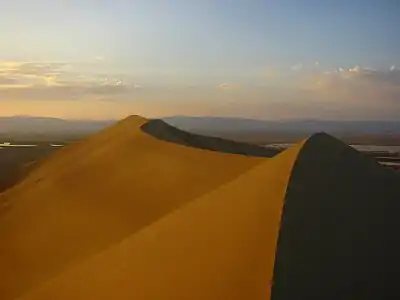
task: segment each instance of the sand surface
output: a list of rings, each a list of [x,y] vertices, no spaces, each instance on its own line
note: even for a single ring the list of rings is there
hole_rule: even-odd
[[[6,210],[0,213],[0,264],[2,269],[0,273],[0,288],[2,299],[8,299],[21,294],[53,276],[71,264],[76,263],[108,247],[184,204],[231,180],[264,161],[265,159],[240,156],[201,150],[164,142],[140,131],[140,125],[147,120],[133,117],[82,142],[62,150],[52,157],[18,186],[11,190],[4,196],[9,204]]]
[[[323,220],[337,219],[347,213],[346,207],[338,205],[333,216],[321,215],[316,221],[311,214],[328,213],[320,208],[326,198],[329,203],[335,203],[335,197],[345,198],[350,207],[362,184],[348,185],[349,181],[376,179],[368,183],[374,193],[367,203],[375,203],[363,207],[362,225],[368,229],[362,234],[374,234],[372,226],[364,216],[366,211],[396,209],[392,196],[377,207],[376,196],[384,187],[393,194],[400,179],[394,172],[385,169],[334,138],[320,134],[294,146],[273,157],[262,150],[248,145],[196,136],[191,140],[190,134],[178,132],[158,122],[153,126],[144,118],[133,116],[85,140],[60,150],[29,175],[25,180],[2,196],[8,205],[0,211],[0,299],[44,299],[136,299],[140,300],[161,299],[294,299],[290,293],[285,296],[281,289],[294,278],[305,281],[304,287],[297,295],[297,299],[311,299],[306,267],[301,271],[288,268],[284,261],[292,261],[293,266],[310,257],[296,255],[296,249],[287,250],[287,245],[295,243],[297,234],[292,228],[298,228],[304,239],[313,238],[316,245],[329,237],[311,229],[326,226]],[[320,247],[317,253],[329,260],[345,254],[331,252]],[[350,248],[366,246],[361,238],[345,245]],[[346,284],[351,286],[358,275],[354,275],[334,284]],[[383,262],[375,259],[372,270],[376,273],[381,272]],[[334,293],[339,289],[325,281],[325,289]],[[330,187],[342,192],[333,197],[328,197]],[[344,182],[327,183],[346,174]],[[311,207],[303,197],[318,199]],[[315,190],[310,184],[310,180],[323,187]],[[379,218],[380,229],[385,228],[382,214]],[[345,166],[350,164],[355,171],[350,173]],[[304,231],[301,224],[313,223]],[[357,223],[357,212],[353,210],[354,222]],[[380,243],[388,242],[381,237]],[[316,262],[309,260],[311,267]],[[367,282],[361,288],[367,289]]]

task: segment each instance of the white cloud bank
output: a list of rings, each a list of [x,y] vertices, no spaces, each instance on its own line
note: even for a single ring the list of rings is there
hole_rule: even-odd
[[[5,100],[33,100],[50,100],[54,101],[61,100],[79,100],[92,99],[99,96],[108,97],[114,97],[123,94],[129,93],[139,88],[139,86],[132,83],[125,83],[121,78],[105,75],[96,75],[79,72],[79,66],[75,66],[64,62],[0,62],[0,101]]]
[[[267,77],[262,71],[258,82],[215,83],[207,86],[202,82],[194,82],[190,86],[184,79],[181,85],[167,86],[162,82],[143,86],[114,74],[101,74],[82,72],[79,66],[65,62],[0,62],[0,115],[25,113],[52,115],[52,108],[59,115],[64,106],[66,114],[61,116],[76,117],[80,112],[79,107],[87,109],[92,106],[94,112],[86,112],[85,117],[105,118],[123,116],[130,113],[140,113],[152,116],[158,116],[176,114],[199,115],[203,114],[226,115],[275,119],[284,118],[358,119],[400,119],[400,71],[394,66],[381,70],[357,66],[350,68],[339,68],[335,71],[322,72],[314,69],[321,64],[313,61],[314,70],[300,63],[291,68],[297,72],[269,72]]]

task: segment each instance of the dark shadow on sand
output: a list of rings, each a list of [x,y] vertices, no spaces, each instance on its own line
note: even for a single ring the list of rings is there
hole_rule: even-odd
[[[313,136],[305,143],[298,156],[292,171],[286,194],[276,255],[272,293],[272,300],[303,299],[361,299],[365,300],[388,299],[400,299],[397,276],[400,272],[399,248],[400,244],[400,176],[393,171],[380,165],[372,158],[366,156],[329,135],[321,133]]]
[[[205,136],[187,132],[181,130],[168,124],[162,120],[156,119],[148,122],[141,126],[142,131],[152,136],[164,141],[201,149],[220,152],[257,157],[272,157],[282,151],[273,149],[268,149],[264,147],[252,144],[228,140],[216,137]]]

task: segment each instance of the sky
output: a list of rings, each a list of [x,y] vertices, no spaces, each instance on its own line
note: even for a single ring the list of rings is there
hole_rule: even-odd
[[[400,1],[395,0],[198,0],[14,0],[0,3],[0,116],[19,115],[47,116],[74,119],[105,119],[122,118],[131,114],[139,114],[148,117],[160,117],[173,115],[226,116],[267,119],[395,120],[400,118]]]

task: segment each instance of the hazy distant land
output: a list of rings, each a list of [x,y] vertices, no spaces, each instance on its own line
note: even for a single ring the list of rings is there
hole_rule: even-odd
[[[192,117],[169,117],[164,119],[167,123],[189,132],[205,135],[225,138],[231,140],[266,146],[272,149],[283,150],[289,145],[300,141],[312,133],[324,130],[333,134],[349,144],[353,145],[362,152],[374,157],[382,164],[395,168],[400,164],[400,122],[360,122],[318,121],[288,121],[284,122],[264,121],[234,118]],[[80,140],[117,122],[112,120],[101,121],[81,120],[65,120],[53,118],[21,117],[12,117],[8,118],[0,118],[0,193],[26,176],[34,166],[59,149]]]
[[[271,121],[222,117],[196,117],[175,116],[162,118],[168,123],[183,130],[200,134],[222,137],[229,139],[263,145],[273,143],[293,143],[305,138],[314,133],[322,131],[333,135],[350,144],[375,145],[400,145],[400,122],[392,121],[334,121],[312,120],[293,120]],[[96,132],[117,122],[117,120],[67,120],[52,118],[21,116],[15,117],[0,117],[0,141],[35,142],[46,142],[61,143],[67,141],[74,141],[82,139],[91,134]]]

